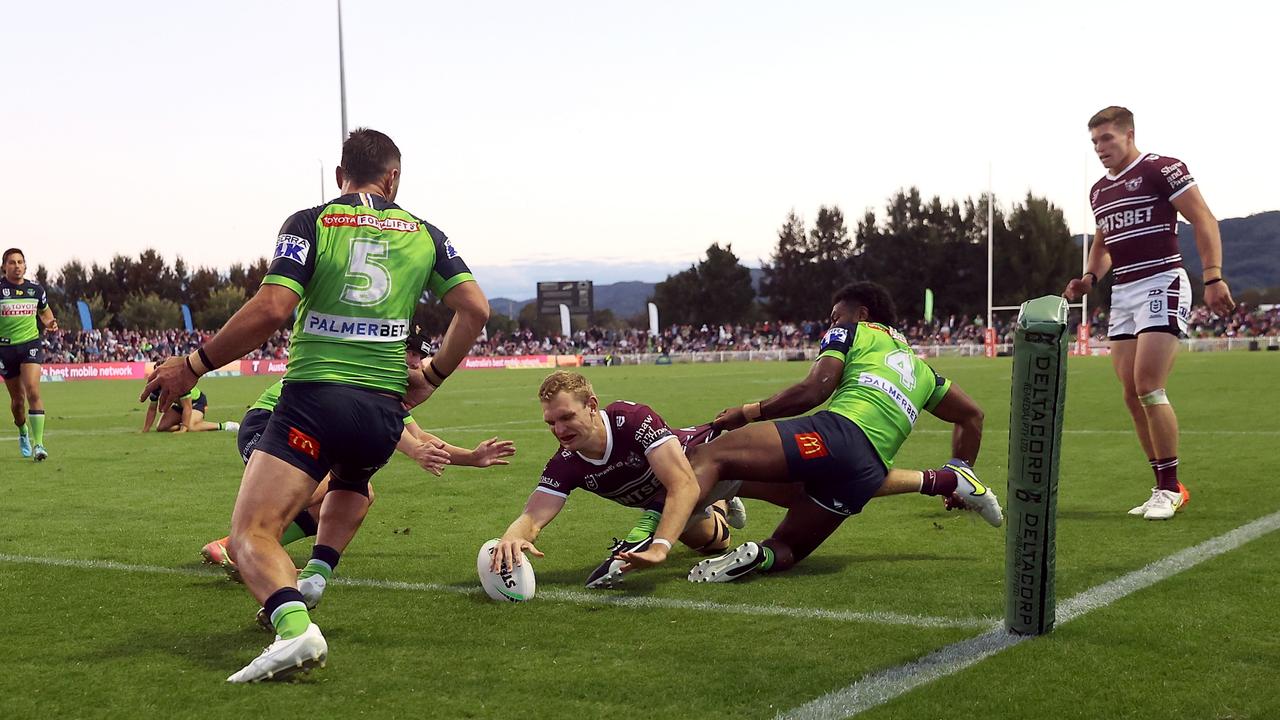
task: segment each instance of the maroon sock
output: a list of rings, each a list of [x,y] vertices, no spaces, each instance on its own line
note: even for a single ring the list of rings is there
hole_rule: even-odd
[[[935,496],[948,496],[956,491],[958,483],[955,471],[947,468],[922,470],[923,478],[920,494]]]
[[[1161,459],[1154,460],[1154,465],[1157,481],[1157,489],[1175,492],[1179,492],[1179,484],[1177,476],[1177,472],[1178,460],[1176,456],[1171,458]]]

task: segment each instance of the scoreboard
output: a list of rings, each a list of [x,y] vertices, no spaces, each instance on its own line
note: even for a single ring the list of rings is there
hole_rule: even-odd
[[[544,281],[537,283],[537,300],[538,314],[545,316],[560,316],[559,306],[563,304],[567,306],[571,315],[591,315],[593,311],[593,281]]]

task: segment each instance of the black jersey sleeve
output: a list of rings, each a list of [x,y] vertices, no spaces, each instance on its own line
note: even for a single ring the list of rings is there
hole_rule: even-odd
[[[317,242],[316,222],[322,208],[312,208],[295,213],[286,220],[279,233],[272,259],[262,283],[282,285],[293,290],[300,296],[313,275],[320,249]]]
[[[436,298],[441,298],[451,289],[461,283],[475,278],[445,233],[436,227],[423,221],[435,245],[435,264],[429,276],[426,289]]]

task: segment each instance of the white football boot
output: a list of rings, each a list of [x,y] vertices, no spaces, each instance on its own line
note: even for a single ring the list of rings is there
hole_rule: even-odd
[[[747,522],[747,512],[744,504],[740,498],[735,496],[731,498],[727,501],[727,510],[726,519],[729,525],[736,529],[743,529]]]
[[[1156,502],[1160,492],[1157,487],[1152,487],[1151,496],[1143,503],[1129,510],[1127,514],[1131,516],[1140,517],[1144,517],[1146,513]]]
[[[284,680],[298,673],[306,673],[312,668],[325,666],[327,659],[327,644],[318,626],[312,622],[303,634],[291,639],[285,640],[279,637],[248,665],[226,679],[229,683],[248,683],[264,681]]]
[[[978,512],[984,520],[994,527],[1001,527],[1003,520],[1003,512],[994,491],[980,482],[976,474],[968,464],[958,459],[954,459],[943,466],[956,472],[958,483],[954,495],[962,501],[967,509]]]
[[[1143,517],[1148,520],[1166,520],[1172,518],[1183,504],[1183,497],[1181,493],[1167,490],[1155,490],[1152,500]]]
[[[222,424],[222,430],[229,432],[238,432],[240,427],[240,423],[233,421],[227,421]]]
[[[323,575],[316,574],[298,580],[297,585],[299,592],[302,594],[308,610],[315,609],[321,600],[327,585],[327,581]]]
[[[754,542],[746,542],[735,549],[718,556],[701,561],[690,570],[688,577],[689,582],[728,582],[739,578],[755,570],[764,561],[764,554],[760,545]]]

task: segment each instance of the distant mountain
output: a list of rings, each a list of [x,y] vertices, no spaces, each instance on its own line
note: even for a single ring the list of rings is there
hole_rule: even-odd
[[[1270,211],[1245,217],[1221,220],[1219,224],[1223,242],[1224,267],[1223,272],[1234,292],[1255,288],[1262,289],[1280,287],[1280,211]],[[1188,274],[1192,277],[1200,278],[1201,262],[1195,245],[1192,227],[1186,223],[1178,223],[1179,246]]]

